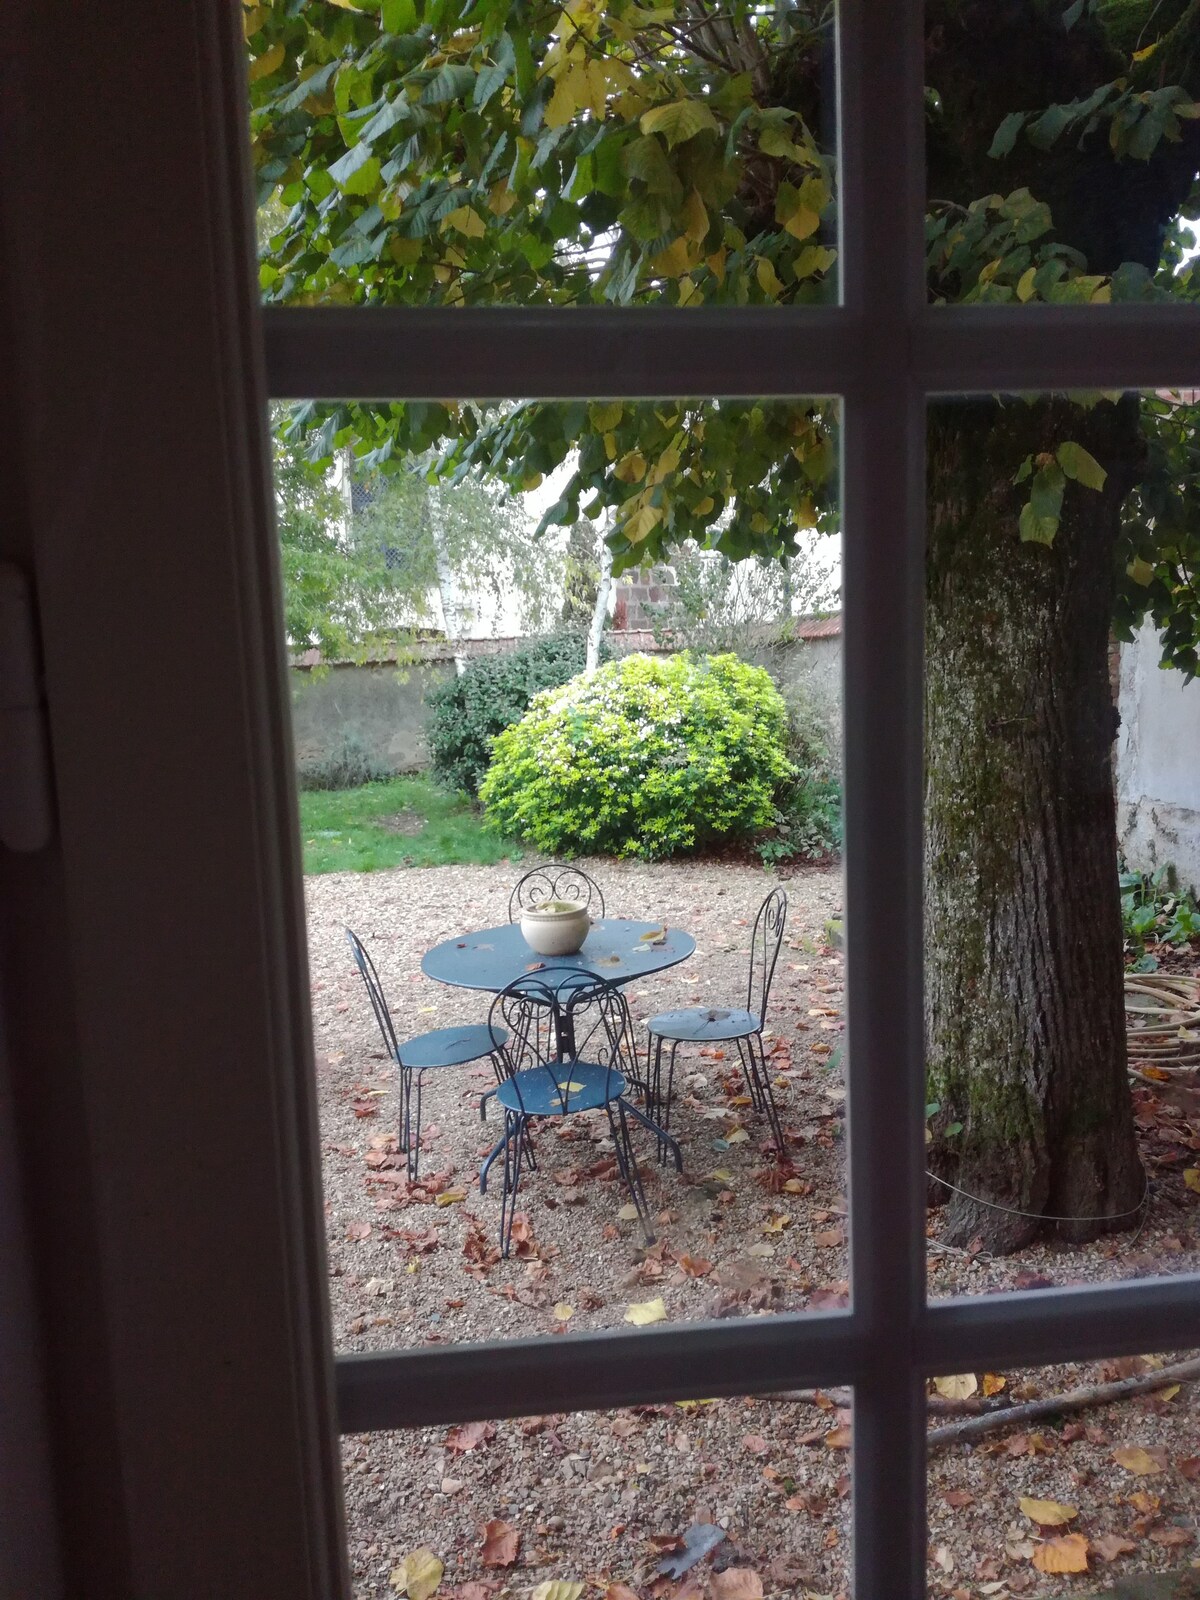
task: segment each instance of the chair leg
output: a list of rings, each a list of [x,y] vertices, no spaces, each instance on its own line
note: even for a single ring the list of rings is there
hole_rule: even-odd
[[[506,1134],[504,1142],[504,1187],[502,1197],[500,1237],[502,1258],[507,1259],[510,1253],[512,1228],[517,1202],[524,1142],[525,1117],[518,1113],[506,1113]]]
[[[676,1056],[679,1048],[679,1041],[672,1041],[668,1060],[665,1098],[660,1099],[656,1107],[656,1117],[664,1133],[670,1129]],[[665,1161],[665,1153],[660,1143],[659,1157],[660,1162]]]
[[[683,1166],[680,1144],[651,1117],[632,1104],[621,1099],[619,1103],[627,1113],[645,1126],[654,1136],[657,1142],[661,1161],[665,1161],[665,1156],[668,1152],[672,1155],[677,1172],[682,1172]]]
[[[411,1112],[412,1070],[398,1064],[400,1101],[397,1135],[398,1152],[406,1156],[406,1168],[409,1178],[413,1176],[411,1147]]]
[[[650,1225],[649,1212],[636,1159],[630,1139],[624,1100],[618,1099],[614,1102],[607,1102],[606,1109],[620,1171],[641,1223],[646,1246],[654,1245],[655,1237]]]
[[[755,1033],[746,1040],[747,1052],[758,1076],[762,1112],[766,1117],[777,1152],[781,1158],[786,1158],[787,1149],[770,1078],[770,1072],[760,1034]]]
[[[479,1181],[481,1194],[486,1194],[487,1188],[488,1175],[492,1166],[500,1154],[505,1151],[508,1137],[507,1132],[499,1139],[481,1165]]]
[[[647,1041],[646,1070],[647,1089],[646,1109],[652,1116],[657,1114],[661,1088],[661,1061],[664,1041],[661,1036],[648,1032]]]
[[[749,1042],[742,1037],[735,1040],[744,1077],[750,1097],[753,1109],[762,1115],[765,1111],[761,1086],[758,1079],[757,1068]]]

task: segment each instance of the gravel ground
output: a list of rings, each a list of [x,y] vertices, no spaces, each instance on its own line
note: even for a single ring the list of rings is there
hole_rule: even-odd
[[[685,1175],[644,1166],[659,1242],[646,1251],[593,1116],[538,1136],[539,1170],[522,1181],[520,1240],[509,1262],[495,1260],[500,1195],[478,1195],[477,1164],[497,1132],[480,1126],[474,1103],[492,1078],[486,1066],[441,1074],[426,1092],[420,1183],[410,1188],[394,1153],[394,1079],[341,931],[348,922],[370,947],[402,1034],[486,1017],[488,997],[433,984],[420,973],[421,953],[447,936],[503,922],[514,869],[499,865],[331,875],[308,880],[307,894],[334,1337],[339,1352],[623,1325],[630,1305],[660,1299],[671,1321],[845,1304],[841,956],[825,944],[825,922],[840,909],[839,871],[815,868],[787,879],[791,906],[766,1039],[793,1163],[780,1169],[726,1059],[710,1053],[680,1064],[687,1090],[673,1122],[685,1152]],[[548,1578],[632,1585],[638,1593],[754,1600],[753,1569],[768,1596],[848,1592],[849,1414],[822,1396],[820,1404],[742,1400],[502,1423],[466,1432],[441,1429],[350,1437],[344,1441],[347,1518],[356,1597],[390,1596],[389,1576],[407,1550],[429,1544],[447,1564],[441,1595],[456,1586],[461,1600],[525,1591]],[[1020,1433],[1013,1429],[933,1457],[929,1485],[931,1591],[959,1596],[1087,1592],[1113,1551],[1112,1572],[1187,1566],[1196,1552],[1197,1485],[1188,1465],[1200,1456],[1200,1397],[1186,1384],[1173,1399],[1136,1401]],[[1138,1110],[1156,1181],[1143,1231],[1080,1249],[1044,1243],[1006,1261],[942,1248],[930,1222],[930,1295],[970,1294],[1200,1268],[1194,1196],[1178,1180],[1177,1142],[1200,1134],[1186,1090],[1167,1109],[1149,1094]],[[628,990],[635,1020],[669,1006],[726,1001],[741,995],[753,912],[774,879],[750,865],[594,863],[611,914],[668,921],[697,937],[693,958]],[[694,1522],[722,1525],[726,1540],[683,1581],[655,1577],[663,1551]],[[1032,1564],[1040,1539],[1078,1530],[1090,1540],[1090,1577],[1047,1576]],[[1051,1394],[1106,1375],[1099,1365],[1005,1375],[1023,1395]],[[1040,1534],[1016,1503],[1022,1494],[1078,1506],[1078,1519]],[[481,1531],[492,1520],[521,1535],[513,1564],[489,1565]],[[1112,1459],[1123,1444],[1164,1451],[1162,1469],[1137,1477]],[[1103,1542],[1107,1534],[1128,1540],[1130,1552]],[[495,1554],[511,1554],[493,1528]]]

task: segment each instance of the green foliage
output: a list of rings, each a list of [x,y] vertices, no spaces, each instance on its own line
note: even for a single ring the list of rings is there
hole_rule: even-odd
[[[298,786],[302,791],[349,790],[384,781],[392,776],[391,768],[374,757],[361,737],[351,729],[344,730],[336,747],[325,757],[299,765],[297,773]]]
[[[446,788],[475,797],[490,762],[494,737],[523,717],[536,693],[560,686],[584,669],[585,645],[581,635],[564,633],[534,640],[507,654],[478,657],[468,663],[464,672],[437,688],[429,697],[426,735],[434,775]]]
[[[784,786],[776,800],[774,817],[770,833],[756,844],[758,852],[765,865],[775,865],[796,861],[820,861],[841,853],[843,838],[841,784],[832,776],[801,778]]]
[[[728,655],[697,658],[684,654],[672,657],[629,656],[536,697],[523,719],[496,738],[492,763],[479,793],[491,822],[551,854],[601,853],[656,859],[687,851],[719,839],[749,835],[773,821],[773,795],[792,773],[786,754],[787,708],[767,673]]]
[[[338,871],[367,871],[406,866],[433,866],[466,863],[489,865],[510,858],[520,859],[520,849],[484,827],[480,814],[463,797],[449,795],[424,777],[396,778],[350,790],[301,793],[300,821],[305,873],[316,874]]]
[[[1136,971],[1155,970],[1157,959],[1146,951],[1147,942],[1181,946],[1193,940],[1200,940],[1200,911],[1191,895],[1179,889],[1173,867],[1166,863],[1150,874],[1122,869],[1119,879],[1126,962]]]

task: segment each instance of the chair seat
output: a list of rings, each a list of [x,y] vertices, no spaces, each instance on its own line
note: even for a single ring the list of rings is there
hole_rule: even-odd
[[[563,1101],[556,1084],[564,1085],[567,1114],[596,1109],[621,1096],[626,1090],[626,1077],[616,1070],[597,1064],[573,1061],[525,1069],[504,1080],[496,1090],[496,1098],[507,1111],[535,1116],[564,1115]]]
[[[465,1025],[431,1031],[404,1041],[399,1046],[400,1063],[406,1068],[420,1070],[461,1065],[487,1056],[506,1040],[507,1035],[495,1035],[487,1025]]]
[[[663,1013],[652,1017],[647,1024],[650,1035],[681,1042],[704,1042],[727,1041],[748,1036],[761,1030],[761,1022],[757,1015],[743,1008],[715,1008],[695,1007]]]

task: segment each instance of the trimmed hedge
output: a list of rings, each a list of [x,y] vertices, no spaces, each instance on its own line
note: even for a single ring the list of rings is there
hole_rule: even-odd
[[[662,858],[719,840],[753,834],[774,821],[773,795],[793,771],[786,755],[787,719],[785,704],[767,672],[728,654],[695,658],[686,654],[669,657],[630,655],[536,697],[523,719],[495,738],[492,764],[478,792],[494,825],[552,854],[593,853]]]

